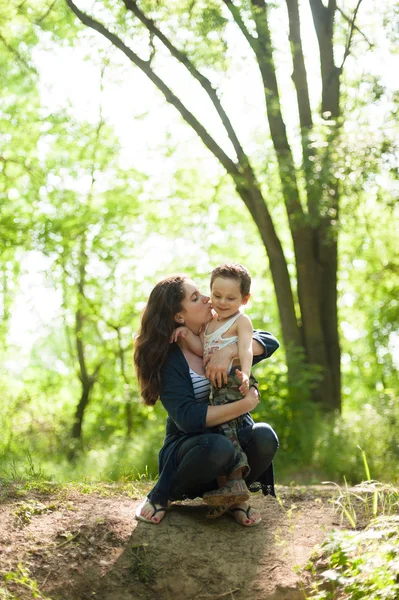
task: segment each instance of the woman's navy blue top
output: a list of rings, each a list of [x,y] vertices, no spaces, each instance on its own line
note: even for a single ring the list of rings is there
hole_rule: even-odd
[[[180,444],[190,436],[217,430],[214,428],[206,428],[206,419],[208,404],[196,402],[188,364],[183,353],[177,343],[172,343],[167,358],[161,370],[161,384],[160,399],[168,414],[166,425],[166,436],[159,454],[159,477],[154,487],[147,497],[153,502],[165,506],[170,498],[169,493],[172,481],[177,470],[176,455]],[[280,344],[272,334],[254,329],[253,338],[261,344],[264,350],[263,354],[253,357],[253,364],[256,364],[272,355]],[[258,478],[258,482],[251,485],[251,490],[262,489],[263,493],[274,495],[274,485],[273,464]],[[254,421],[249,413],[243,416],[242,428],[253,425]]]

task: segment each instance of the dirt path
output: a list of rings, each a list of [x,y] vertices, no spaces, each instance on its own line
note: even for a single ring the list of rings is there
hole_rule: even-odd
[[[174,504],[159,527],[136,522],[133,517],[139,498],[131,498],[113,491],[105,498],[100,490],[87,494],[70,487],[46,495],[33,490],[23,496],[4,494],[0,506],[0,572],[3,577],[8,573],[14,573],[7,583],[0,583],[0,598],[10,598],[1,586],[22,600],[45,597],[54,600],[85,600],[92,598],[103,600],[184,600],[208,598],[225,598],[239,600],[303,600],[303,595],[299,589],[296,567],[305,565],[314,547],[323,540],[327,532],[339,524],[329,501],[333,492],[323,487],[290,488],[278,487],[279,501],[270,497],[254,496],[252,503],[262,514],[263,520],[259,527],[244,530],[227,515],[211,522],[205,519],[206,507],[199,501]]]

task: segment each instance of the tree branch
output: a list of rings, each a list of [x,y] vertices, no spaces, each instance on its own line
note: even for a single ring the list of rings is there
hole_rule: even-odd
[[[239,163],[247,162],[248,160],[227,115],[221,103],[216,91],[209,80],[198,70],[185,53],[177,49],[156,25],[153,20],[148,18],[144,14],[133,0],[123,0],[127,9],[134,13],[154,37],[155,35],[164,45],[168,49],[172,56],[178,60],[200,84],[207,94],[214,106],[222,122],[236,153]]]
[[[369,50],[374,48],[374,44],[372,42],[371,43],[367,37],[353,21],[354,20],[349,17],[343,12],[341,8],[337,7],[337,10],[348,23],[352,23],[353,22],[353,25],[354,29],[360,33],[369,46]]]
[[[287,213],[289,218],[290,227],[294,229],[298,227],[298,222],[304,215],[300,200],[296,177],[296,171],[291,149],[288,139],[285,123],[282,116],[281,106],[271,41],[271,37],[267,15],[267,8],[265,0],[251,0],[252,11],[257,33],[257,37],[254,42],[255,54],[263,82],[267,115],[272,140],[279,166],[279,171]]]
[[[316,33],[320,44],[320,38],[323,34],[323,24],[326,17],[327,9],[323,4],[321,0],[309,0],[309,2],[315,27]]]
[[[320,192],[317,179],[314,175],[314,157],[316,153],[314,148],[309,142],[309,135],[313,125],[313,121],[310,103],[307,75],[302,45],[300,25],[300,18],[298,0],[286,0],[289,22],[289,36],[293,65],[292,79],[294,83],[296,91],[301,133],[303,167],[305,174],[305,181],[308,211],[315,223],[317,221],[320,197]],[[313,178],[313,184],[309,182]]]
[[[253,50],[255,51],[256,38],[254,38],[248,30],[241,16],[239,8],[235,6],[231,0],[222,0],[232,15],[234,20],[243,34],[246,39]]]
[[[306,69],[302,46],[300,28],[300,21],[298,0],[286,0],[289,20],[289,37],[291,48],[291,52],[293,60],[293,73],[292,78],[296,89],[298,106],[301,128],[303,132],[310,129],[313,125],[310,103]]]
[[[37,70],[32,66],[28,64],[28,63],[20,53],[16,49],[9,45],[6,39],[0,34],[0,40],[8,51],[12,54],[13,54],[17,62],[21,64],[23,68],[33,74],[37,75]]]
[[[106,38],[116,47],[124,53],[154,84],[163,94],[166,100],[176,108],[183,118],[194,130],[199,136],[205,145],[223,165],[227,172],[234,176],[238,176],[240,172],[236,164],[215,141],[205,128],[164,82],[152,69],[148,62],[142,59],[117,36],[111,32],[102,24],[83,12],[70,0],[66,0],[67,4],[83,24],[95,30]]]
[[[358,2],[354,10],[353,16],[350,22],[350,27],[344,54],[342,62],[340,69],[342,70],[345,62],[350,52],[350,48],[354,32],[355,26],[355,22],[360,5],[362,1],[363,0],[358,0]]]
[[[34,22],[37,24],[41,24],[41,22],[45,20],[52,10],[56,4],[57,0],[54,0],[52,4],[50,4],[46,12]]]
[[[320,0],[309,0],[314,25],[318,41],[320,58],[320,65],[322,84],[322,91],[321,114],[325,117],[336,119],[340,114],[340,81],[341,69],[335,65],[334,59],[333,38],[333,29],[336,4],[335,0],[330,0],[327,9]]]

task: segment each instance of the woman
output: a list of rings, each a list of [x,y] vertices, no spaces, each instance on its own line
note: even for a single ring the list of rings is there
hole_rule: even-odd
[[[196,334],[212,319],[212,311],[208,296],[202,295],[193,281],[183,275],[175,275],[164,279],[155,286],[150,295],[141,319],[141,328],[135,342],[134,360],[143,399],[146,404],[153,405],[159,397],[168,414],[166,428],[166,437],[159,455],[159,480],[135,513],[137,519],[156,524],[162,520],[167,509],[168,501],[197,497],[218,487],[217,479],[230,475],[234,461],[234,446],[228,438],[211,430],[224,423],[245,414],[239,441],[248,458],[250,469],[247,485],[252,492],[261,489],[264,494],[274,494],[274,482],[272,461],[278,446],[277,436],[268,424],[255,424],[248,413],[259,404],[259,393],[253,386],[242,400],[220,406],[210,406],[208,402],[210,382],[218,386],[227,381],[227,366],[238,354],[237,344],[232,344],[212,355],[209,363],[204,367],[202,358],[191,352],[181,336],[176,343],[170,343],[174,330],[183,324]],[[255,363],[268,357],[278,348],[279,344],[273,336],[264,332],[254,332],[253,351]],[[229,512],[238,523],[245,526],[259,525],[261,516],[244,503],[229,507]]]

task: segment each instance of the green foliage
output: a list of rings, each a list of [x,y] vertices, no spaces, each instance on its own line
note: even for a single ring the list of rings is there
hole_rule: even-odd
[[[314,600],[334,600],[344,596],[356,599],[366,598],[394,600],[398,597],[399,589],[398,577],[399,573],[398,557],[399,553],[399,516],[395,514],[390,516],[379,517],[371,522],[365,530],[353,532],[345,531],[335,531],[329,534],[327,541],[323,543],[321,550],[322,554],[308,567],[312,572],[316,582],[312,585],[314,591],[305,597]]]
[[[14,513],[17,520],[20,524],[25,525],[30,523],[33,516],[38,515],[50,513],[57,510],[58,506],[53,503],[47,505],[37,501],[32,500],[28,502],[22,502],[18,503],[17,507]]]
[[[154,569],[151,564],[151,562],[146,556],[147,543],[146,543],[132,545],[130,549],[131,553],[131,564],[129,565],[129,569],[134,576],[140,581],[147,585],[152,583],[154,581],[155,573]]]
[[[351,489],[347,484],[342,488],[335,484],[339,492],[333,502],[343,521],[354,529],[361,529],[361,531],[332,531],[305,568],[312,573],[312,581],[305,586],[313,591],[306,598],[317,600],[334,600],[342,597],[359,598],[396,599],[399,588],[399,562],[397,558],[399,554],[399,493],[396,487],[371,480],[370,470],[365,452],[360,449],[367,480]]]
[[[351,489],[347,484],[342,488],[335,484],[339,492],[333,502],[343,521],[352,528],[362,530],[354,532],[344,530],[331,532],[305,568],[312,573],[312,581],[306,585],[313,591],[304,597],[315,600],[334,600],[343,596],[353,598],[396,599],[399,588],[399,528],[399,490],[391,485],[385,485],[371,479],[366,453],[360,448],[367,480]]]
[[[141,173],[123,158],[124,148],[104,112],[102,94],[88,121],[76,117],[72,105],[56,111],[42,105],[39,74],[34,65],[38,51],[54,52],[59,46],[94,48],[103,95],[106,76],[117,78],[113,53],[94,44],[94,36],[78,25],[65,2],[0,2],[0,6],[0,68],[7,80],[0,92],[0,333],[1,355],[0,386],[0,465],[8,478],[49,479],[136,479],[141,474],[157,476],[157,453],[163,439],[165,414],[161,406],[143,407],[131,365],[132,335],[137,330],[140,312],[154,282],[168,272],[183,271],[193,276],[206,292],[211,268],[227,259],[245,263],[253,275],[252,299],[248,311],[256,327],[281,335],[271,276],[256,227],[230,181],[191,138],[181,147],[177,120],[165,125],[165,143],[157,150],[162,166]],[[365,448],[373,475],[383,481],[395,480],[398,457],[397,361],[394,350],[399,328],[395,188],[396,171],[394,118],[397,112],[397,96],[373,73],[356,73],[342,85],[349,121],[340,131],[333,155],[325,142],[330,132],[329,122],[316,123],[309,142],[316,148],[315,178],[323,178],[326,159],[332,161],[343,191],[340,225],[339,303],[340,307],[344,405],[342,416],[321,416],[305,398],[320,378],[318,366],[306,364],[303,354],[295,357],[298,379],[289,383],[282,349],[256,369],[263,398],[254,418],[272,423],[281,441],[276,467],[278,481],[362,480],[363,464],[356,445]],[[231,18],[218,2],[172,2],[147,0],[139,5],[213,81],[228,74],[232,55],[227,46]],[[41,282],[33,284],[57,298],[53,319],[38,324],[34,342],[28,354],[22,346],[13,346],[8,336],[16,299],[21,295],[28,257],[36,259]],[[277,166],[265,133],[256,121],[248,135],[248,147],[285,248],[290,275],[294,275],[294,259],[280,192]],[[107,23],[114,22],[118,34],[148,59],[152,50],[147,31],[115,0],[95,4],[95,15]],[[82,339],[86,369],[94,381],[84,418],[83,443],[72,466],[66,458],[71,448],[70,434],[82,387],[76,343]],[[166,57],[155,40],[154,66],[166,70]],[[250,2],[241,2],[242,16],[253,34]],[[249,57],[238,47],[240,69],[249,67]],[[82,331],[76,331],[76,311],[82,315]],[[389,36],[395,37],[389,21]]]
[[[50,596],[45,596],[40,592],[39,585],[36,580],[33,580],[30,576],[29,569],[22,564],[19,564],[16,570],[8,572],[4,577],[4,583],[5,587],[0,587],[0,598],[3,600],[18,600],[20,597],[19,592],[24,593],[28,592],[33,600],[51,600]],[[18,590],[16,594],[14,594],[14,590]]]
[[[399,492],[392,484],[385,484],[369,479],[351,488],[346,484],[344,489],[337,486],[340,494],[335,498],[334,503],[341,515],[341,519],[347,527],[349,525],[354,529],[363,527],[370,522],[373,518],[387,516],[399,512]]]

